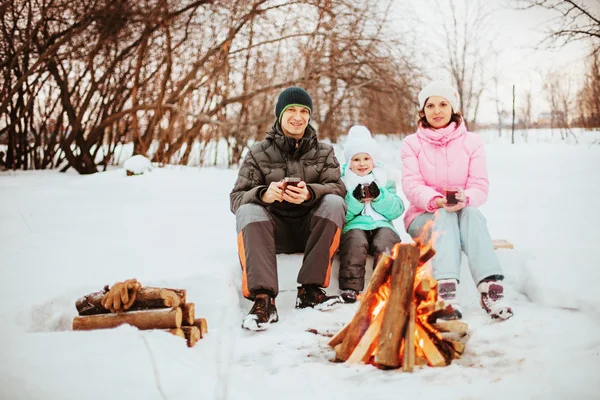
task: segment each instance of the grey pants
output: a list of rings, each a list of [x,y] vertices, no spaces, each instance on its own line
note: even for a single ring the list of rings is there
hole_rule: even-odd
[[[339,278],[339,285],[340,289],[352,289],[360,292],[364,289],[365,279],[365,267],[368,254],[374,255],[374,267],[380,254],[386,251],[390,251],[395,244],[401,241],[396,232],[389,228],[380,228],[373,230],[368,230],[352,229],[342,235],[339,255],[340,259]]]
[[[448,212],[442,208],[433,213],[425,213],[417,216],[409,226],[408,232],[414,239],[421,238],[427,243],[433,237],[432,245],[437,253],[432,260],[432,270],[434,279],[460,279],[461,249],[467,255],[471,274],[475,284],[479,284],[483,279],[493,275],[503,275],[502,269],[494,249],[487,226],[487,221],[481,212],[477,208],[467,207],[457,212]]]
[[[242,292],[245,297],[252,300],[257,292],[268,292],[277,297],[279,289],[278,282],[276,254],[304,252],[303,263],[296,280],[300,284],[315,284],[326,288],[329,284],[332,259],[339,245],[341,229],[345,221],[346,205],[342,197],[330,194],[325,196],[307,215],[299,218],[287,218],[272,214],[263,206],[256,204],[244,204],[236,211],[236,223],[238,235],[238,252],[242,269]]]

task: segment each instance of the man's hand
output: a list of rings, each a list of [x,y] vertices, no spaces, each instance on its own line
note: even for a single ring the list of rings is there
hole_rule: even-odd
[[[283,200],[295,204],[299,204],[310,199],[310,192],[307,187],[306,183],[304,181],[300,181],[297,186],[293,186],[288,184],[284,193],[283,194]]]
[[[141,284],[135,279],[130,279],[123,282],[116,282],[104,296],[101,302],[101,305],[113,313],[118,313],[127,310],[132,306],[136,299],[137,291],[141,288]]]
[[[261,200],[265,203],[271,204],[276,201],[280,202],[284,200],[284,196],[282,188],[284,184],[282,180],[281,182],[271,182],[266,192],[262,195]]]

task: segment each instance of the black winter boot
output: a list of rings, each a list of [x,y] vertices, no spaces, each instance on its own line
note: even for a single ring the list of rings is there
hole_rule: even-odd
[[[268,329],[269,324],[278,322],[278,315],[275,303],[275,299],[269,294],[257,294],[252,308],[248,314],[244,319],[242,323],[242,328],[255,331]]]
[[[345,303],[355,303],[357,300],[358,295],[358,291],[357,291],[353,289],[343,289],[341,292],[340,296],[341,296]]]
[[[335,305],[343,303],[345,301],[339,296],[328,296],[323,289],[316,285],[303,285],[299,287],[296,302],[296,308],[307,308],[309,307],[321,310],[327,310]]]

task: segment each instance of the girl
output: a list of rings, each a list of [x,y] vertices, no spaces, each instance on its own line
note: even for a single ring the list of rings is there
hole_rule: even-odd
[[[355,126],[350,129],[344,149],[345,157],[347,164],[342,167],[342,178],[348,191],[345,197],[348,209],[340,243],[340,257],[339,286],[342,291],[341,295],[346,303],[355,303],[358,293],[364,289],[365,266],[368,254],[374,254],[375,260],[382,252],[391,250],[394,244],[400,242],[399,235],[391,222],[402,214],[404,207],[400,198],[396,193],[395,181],[387,180],[387,175],[382,166],[374,161],[377,145],[369,130],[363,126]]]

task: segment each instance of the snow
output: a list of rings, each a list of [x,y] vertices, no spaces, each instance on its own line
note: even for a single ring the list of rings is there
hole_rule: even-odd
[[[302,255],[278,255],[281,294],[277,299],[280,321],[263,332],[244,332],[239,325],[252,305],[240,295],[241,275],[236,249],[235,219],[229,208],[229,193],[236,178],[236,170],[166,166],[132,180],[119,169],[87,176],[52,171],[4,173],[0,174],[0,291],[3,303],[0,318],[0,399],[262,399],[353,398],[386,399],[394,397],[462,399],[564,399],[598,399],[600,387],[599,291],[595,288],[600,279],[595,242],[600,236],[600,215],[594,208],[600,192],[600,145],[520,142],[514,146],[492,139],[486,148],[491,184],[489,201],[482,209],[494,238],[511,240],[516,250],[497,250],[507,278],[507,295],[516,315],[506,322],[494,322],[479,308],[476,290],[464,261],[460,298],[471,335],[464,356],[446,368],[422,368],[409,375],[396,370],[384,371],[370,366],[333,363],[334,353],[327,345],[328,337],[306,331],[311,328],[321,333],[334,333],[353,317],[357,303],[324,312],[294,309],[297,273]],[[141,331],[127,325],[105,331],[75,332],[70,329],[77,298],[114,282],[134,277],[145,285],[185,288],[190,302],[196,303],[196,315],[208,319],[209,334],[189,350],[182,339],[163,332]],[[383,159],[394,171],[400,171],[400,140],[377,138],[384,149]],[[337,260],[328,292],[337,293]],[[404,241],[409,240],[400,218],[395,222]]]
[[[131,172],[135,175],[140,175],[148,171],[151,171],[152,167],[150,160],[142,155],[134,155],[126,160],[123,165],[125,170]]]

